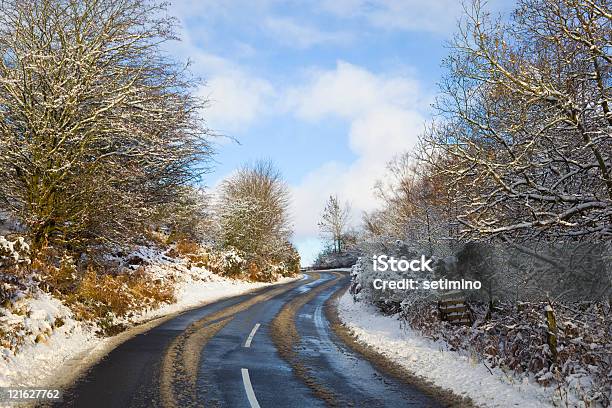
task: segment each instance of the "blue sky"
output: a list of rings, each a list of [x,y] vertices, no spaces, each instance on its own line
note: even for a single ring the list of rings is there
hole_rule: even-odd
[[[212,187],[242,164],[264,158],[273,160],[287,179],[293,195],[292,213],[295,229],[294,241],[302,256],[304,265],[310,263],[322,245],[316,225],[327,196],[335,194],[352,204],[353,223],[358,224],[362,212],[375,208],[378,204],[372,190],[374,183],[383,177],[386,163],[395,155],[410,148],[432,114],[431,107],[441,73],[440,62],[447,52],[444,45],[451,37],[462,8],[456,0],[325,0],[315,1],[232,0],[172,1],[168,12],[180,20],[180,42],[172,44],[169,50],[180,59],[190,58],[192,71],[207,82],[198,92],[211,101],[204,115],[211,129],[237,139],[239,143],[225,141],[219,144],[216,170],[206,178],[206,184]]]

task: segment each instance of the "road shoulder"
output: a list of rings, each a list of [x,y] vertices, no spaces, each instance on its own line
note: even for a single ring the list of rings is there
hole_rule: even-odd
[[[427,380],[422,377],[416,375],[404,367],[370,346],[359,340],[349,328],[343,324],[338,313],[337,303],[340,298],[346,291],[348,287],[343,287],[336,291],[325,303],[325,314],[334,333],[351,349],[361,355],[378,369],[388,375],[417,388],[425,394],[433,398],[448,407],[465,408],[477,407],[470,398],[458,395],[449,390],[438,386]]]

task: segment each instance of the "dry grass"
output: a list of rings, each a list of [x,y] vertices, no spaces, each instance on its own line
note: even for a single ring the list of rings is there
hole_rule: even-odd
[[[42,288],[62,300],[66,305],[72,309],[77,319],[96,322],[106,334],[120,331],[121,327],[115,322],[116,318],[128,318],[141,311],[158,307],[164,303],[171,303],[175,301],[173,285],[167,281],[163,283],[154,279],[141,269],[132,273],[114,274],[99,267],[90,266],[84,271],[79,271],[71,257],[63,256],[57,266],[46,260],[37,259],[33,263],[33,267],[40,275],[42,282]]]
[[[187,240],[181,240],[175,244],[175,251],[180,255],[184,256],[195,255],[201,252],[201,247],[195,242]]]
[[[79,274],[72,258],[64,255],[60,260],[59,265],[55,266],[49,261],[50,257],[45,258],[41,257],[34,259],[32,263],[32,269],[40,275],[42,282],[41,287],[47,292],[55,294],[69,293],[77,290]]]
[[[48,249],[45,253],[41,253],[32,263],[32,269],[38,276],[41,282],[41,288],[61,300],[72,309],[77,319],[96,322],[105,333],[114,333],[121,329],[121,322],[147,309],[154,309],[165,303],[175,302],[173,281],[167,280],[162,282],[149,276],[143,267],[136,271],[127,273],[118,273],[115,267],[108,265],[91,263],[87,266],[78,266],[74,259],[67,255]],[[253,260],[247,263],[245,255],[236,251],[207,248],[191,240],[183,239],[175,243],[167,255],[173,257],[190,259],[189,266],[202,267],[220,275],[257,281],[271,281],[284,274],[279,268],[262,261],[263,266]]]
[[[184,239],[177,242],[171,252],[171,255],[180,257],[184,257],[190,260],[191,264],[198,267],[204,267],[216,273],[218,273],[213,266],[211,254],[204,248],[196,242]]]
[[[250,262],[248,266],[248,276],[251,281],[256,281],[258,278],[260,274],[260,270],[258,266],[255,262]]]
[[[99,274],[90,269],[86,272],[75,293],[64,296],[68,304],[75,310],[77,317],[87,320],[93,320],[99,323],[113,323],[106,320],[113,315],[120,318],[127,317],[144,310],[158,307],[161,303],[171,303],[175,301],[174,287],[153,281],[142,272],[129,275],[121,275]]]

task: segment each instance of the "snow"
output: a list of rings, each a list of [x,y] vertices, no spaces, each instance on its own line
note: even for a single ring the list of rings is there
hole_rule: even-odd
[[[138,254],[151,264],[146,268],[155,276],[161,279],[173,277],[180,277],[176,293],[177,302],[133,316],[127,322],[132,329],[113,337],[99,337],[96,333],[97,327],[93,324],[75,320],[71,311],[58,300],[40,290],[34,297],[22,300],[19,307],[25,312],[12,312],[3,308],[0,314],[0,326],[15,328],[24,332],[24,344],[20,346],[17,353],[13,354],[8,348],[0,347],[3,353],[0,357],[0,386],[41,386],[54,383],[59,378],[72,375],[75,368],[82,369],[81,361],[90,360],[95,355],[102,356],[146,326],[146,323],[163,316],[169,316],[182,311],[216,301],[223,298],[239,295],[266,286],[286,283],[302,277],[284,278],[272,283],[248,282],[226,278],[212,273],[204,268],[191,266],[183,259],[173,259],[161,254],[140,249]]]
[[[23,258],[23,254],[29,252],[30,248],[28,244],[25,241],[23,237],[19,237],[14,241],[7,240],[5,236],[0,235],[0,265],[2,265],[4,259],[11,258],[15,264],[19,263],[28,262]]]
[[[314,268],[311,270],[318,271],[331,271],[346,272],[350,272],[352,271],[352,267],[342,267],[340,268],[336,268],[318,269]]]
[[[45,293],[41,292],[36,297],[27,301],[27,305],[30,310],[29,317],[10,313],[0,319],[1,323],[22,324],[23,330],[33,336],[42,339],[37,343],[25,344],[15,356],[3,347],[4,354],[0,361],[0,386],[30,386],[39,385],[49,377],[63,361],[75,354],[95,345],[100,339],[95,336],[94,328],[71,318],[72,312],[58,300]],[[63,319],[63,325],[56,327],[51,331],[58,318]]]
[[[451,390],[457,394],[468,396],[478,405],[484,407],[508,407],[512,406],[536,408],[543,407],[553,407],[553,390],[541,387],[528,377],[520,378],[509,374],[498,368],[489,369],[477,361],[475,357],[448,350],[445,342],[426,339],[413,330],[402,326],[397,316],[382,316],[374,306],[360,302],[355,302],[348,291],[339,299],[338,306],[339,315],[344,324],[353,332],[357,339],[416,374],[439,386]]]
[[[225,278],[210,272],[203,268],[195,267],[191,269],[195,273],[187,283],[182,285],[176,292],[177,302],[169,305],[165,305],[160,308],[150,312],[142,314],[137,321],[143,321],[195,307],[204,303],[210,303],[223,298],[239,295],[262,287],[271,285],[270,283],[256,282],[249,282]],[[281,284],[290,282],[300,278],[294,278],[284,277],[271,284]]]

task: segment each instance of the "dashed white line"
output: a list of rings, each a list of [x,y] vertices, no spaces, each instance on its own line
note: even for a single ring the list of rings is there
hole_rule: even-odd
[[[260,325],[258,322],[253,328],[248,337],[244,345],[244,347],[250,347],[251,343],[256,332],[260,326]]]
[[[244,386],[248,400],[250,404],[251,408],[261,408],[257,400],[251,383],[249,374],[248,369],[244,368],[241,369]]]

